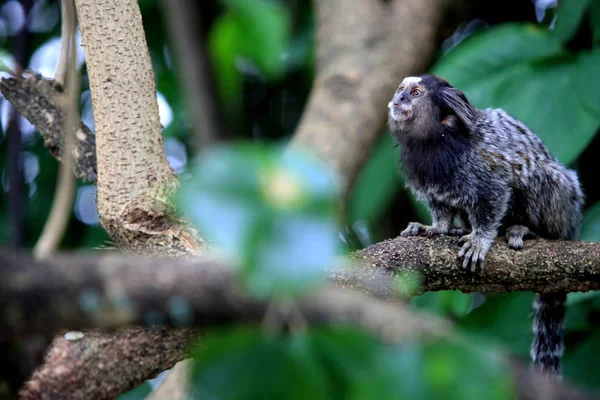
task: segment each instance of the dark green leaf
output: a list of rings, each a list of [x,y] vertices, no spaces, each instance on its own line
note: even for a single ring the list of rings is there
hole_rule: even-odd
[[[533,293],[517,292],[498,295],[488,295],[485,303],[471,312],[459,322],[460,326],[468,332],[480,335],[507,346],[515,353],[528,358],[532,337],[532,309]]]
[[[600,242],[600,202],[598,202],[587,210],[584,216],[583,225],[579,239],[592,242]]]
[[[593,39],[594,43],[600,43],[600,1],[596,0],[592,0],[590,8],[590,22],[593,34]]]
[[[365,219],[372,224],[377,223],[396,194],[404,188],[406,178],[400,166],[400,151],[390,134],[387,131],[376,145],[367,161],[361,170],[349,200],[348,208],[349,221],[355,221]],[[409,198],[420,222],[428,224],[431,220],[430,214],[423,202],[417,200],[413,195],[409,193]]]
[[[597,119],[600,119],[600,79],[598,79],[598,69],[600,65],[600,47],[596,47],[590,52],[581,52],[577,62],[577,69],[575,75],[575,91],[579,96],[580,101],[585,108],[594,114]]]
[[[279,146],[241,144],[236,146],[223,146],[214,148],[200,157],[194,168],[195,178],[183,182],[179,197],[180,206],[198,226],[203,235],[239,262],[241,275],[253,294],[262,297],[274,294],[292,294],[306,290],[325,279],[325,268],[331,266],[338,251],[337,229],[334,218],[337,200],[338,186],[334,175],[325,164],[303,152],[289,150],[285,151]]]
[[[152,392],[152,386],[148,382],[144,382],[143,384],[132,390],[128,392],[122,394],[117,397],[117,400],[142,400],[146,399],[148,395]]]
[[[557,10],[557,16],[554,30],[554,34],[561,40],[566,42],[574,36],[578,29],[585,12],[589,5],[591,0],[570,0],[568,1],[561,1]]]
[[[472,298],[471,294],[463,293],[459,291],[449,291],[427,292],[419,296],[416,296],[411,299],[411,303],[418,308],[427,310],[440,315],[458,317],[463,317],[469,310]]]
[[[495,107],[503,108],[526,123],[547,145],[562,162],[568,164],[575,160],[594,136],[600,124],[600,120],[583,105],[575,87],[578,77],[579,59],[563,49],[558,41],[553,40],[548,32],[529,24],[504,24],[470,36],[440,61],[432,72],[446,78],[450,83],[466,92],[470,101],[478,108]]]
[[[231,399],[276,399],[280,398],[293,399],[328,399],[328,388],[325,373],[312,350],[309,338],[302,334],[272,338],[264,336],[260,329],[247,327],[215,332],[203,338],[198,349],[193,353],[194,359],[192,366],[192,388],[193,398],[202,399],[206,398]]]
[[[582,340],[578,343],[567,347],[564,357],[563,366],[565,379],[576,384],[588,387],[596,390],[600,390],[600,368],[590,368],[590,364],[597,354],[600,354],[600,332],[596,329],[590,336]]]

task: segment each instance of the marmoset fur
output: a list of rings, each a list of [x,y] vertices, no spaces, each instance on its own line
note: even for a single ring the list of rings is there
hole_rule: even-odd
[[[413,221],[400,235],[405,236],[459,235],[463,244],[458,256],[463,258],[463,267],[475,271],[477,267],[483,269],[486,254],[499,233],[505,235],[510,248],[521,249],[525,238],[535,236],[550,239],[574,240],[580,229],[582,218],[581,211],[584,199],[577,174],[560,163],[534,133],[523,123],[501,109],[477,109],[471,105],[463,92],[453,87],[444,79],[430,75],[404,78],[390,102],[388,124],[391,132],[401,146],[403,167],[407,175],[407,184],[419,198],[426,202],[430,210],[433,222],[430,227]],[[533,329],[534,337],[531,353],[534,369],[540,370],[557,379],[561,378],[560,360],[564,348],[562,335],[566,296],[565,292],[548,294],[537,294],[534,303],[535,317]],[[459,228],[452,224],[461,220],[465,226]]]

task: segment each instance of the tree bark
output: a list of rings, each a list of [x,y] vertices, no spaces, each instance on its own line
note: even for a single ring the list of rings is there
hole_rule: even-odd
[[[204,242],[193,228],[184,222],[176,219],[169,205],[169,197],[178,186],[178,180],[164,155],[154,76],[137,0],[75,0],[76,8],[80,24],[85,52],[94,114],[98,178],[97,183],[97,205],[100,222],[118,246],[134,251],[170,253],[176,255],[195,254],[203,248]]]
[[[317,16],[317,73],[306,109],[293,139],[292,145],[306,147],[316,152],[340,174],[343,191],[349,192],[370,150],[384,128],[386,107],[396,87],[405,75],[423,73],[437,46],[437,33],[450,2],[446,0],[392,0],[388,2],[368,0],[314,0]]]

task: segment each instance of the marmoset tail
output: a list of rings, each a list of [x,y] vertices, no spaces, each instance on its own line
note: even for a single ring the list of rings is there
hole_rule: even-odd
[[[426,202],[432,215],[433,225],[428,226],[413,222],[402,232],[402,236],[460,235],[463,244],[458,255],[463,258],[463,267],[475,271],[477,267],[484,269],[485,256],[498,234],[504,235],[510,248],[521,249],[525,238],[538,236],[543,238],[573,240],[578,234],[582,219],[581,211],[584,198],[577,175],[558,161],[536,135],[523,123],[501,109],[477,109],[470,104],[463,92],[451,86],[446,80],[430,75],[407,77],[400,84],[388,106],[389,114],[388,124],[392,134],[401,145],[403,166],[407,175],[407,184],[419,198]],[[537,294],[534,304],[535,316],[533,329],[534,337],[531,353],[534,368],[557,379],[561,378],[560,359],[563,352],[563,340],[562,335],[566,297],[565,293]],[[462,221],[460,228],[452,224]]]

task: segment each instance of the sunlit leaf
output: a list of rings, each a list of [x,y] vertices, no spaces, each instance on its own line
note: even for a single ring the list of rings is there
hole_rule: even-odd
[[[554,33],[561,41],[567,41],[573,37],[577,31],[579,27],[585,12],[592,0],[569,0],[569,1],[560,1],[557,11],[557,16],[554,29]]]
[[[304,152],[289,149],[285,151],[281,146],[239,144],[235,146],[218,146],[202,154],[194,168],[194,177],[182,183],[179,199],[182,208],[198,226],[203,235],[233,258],[239,266],[241,275],[252,293],[261,297],[276,294],[291,294],[308,289],[325,278],[325,268],[331,266],[338,251],[337,228],[334,217],[336,211],[338,184],[334,175],[325,164]]]
[[[469,37],[438,62],[432,72],[445,78],[453,85],[465,91],[470,101],[478,108],[495,107],[503,108],[516,117],[524,121],[547,145],[561,161],[568,164],[575,160],[592,139],[600,125],[600,119],[584,105],[575,87],[578,80],[580,58],[564,50],[559,42],[553,39],[549,32],[529,24],[517,24],[511,23],[488,29]],[[586,79],[594,79],[593,75],[588,74]]]
[[[221,98],[230,109],[236,109],[240,106],[243,68],[242,63],[247,62],[253,63],[267,79],[277,80],[283,76],[286,66],[284,54],[290,38],[291,25],[289,12],[283,3],[267,0],[222,0],[226,7],[226,12],[217,18],[213,24],[209,37],[209,49],[218,81],[218,87]]]

